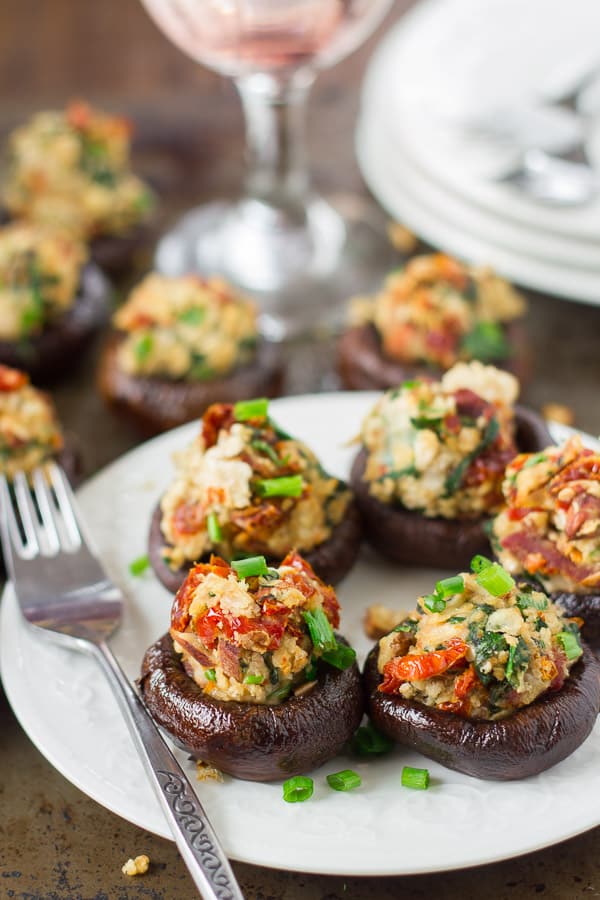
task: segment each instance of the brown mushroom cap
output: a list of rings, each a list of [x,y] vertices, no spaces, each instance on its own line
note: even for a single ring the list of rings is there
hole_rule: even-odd
[[[581,617],[584,621],[582,632],[585,641],[596,653],[600,652],[600,593],[580,593],[559,591],[549,594],[552,601],[556,603],[571,617]]]
[[[360,547],[362,535],[361,521],[356,502],[351,500],[343,519],[333,531],[331,537],[325,542],[302,554],[325,583],[335,585],[345,576],[355,563]],[[153,570],[163,585],[170,591],[175,593],[187,575],[190,567],[195,561],[191,560],[175,571],[163,560],[162,549],[167,544],[161,529],[162,512],[158,503],[152,516],[148,540],[148,554]],[[270,559],[270,563],[276,565],[281,561]]]
[[[378,644],[369,652],[364,671],[368,711],[373,723],[380,731],[399,743],[412,748],[447,767],[475,777],[494,780],[513,780],[534,775],[549,768],[568,756],[585,740],[594,726],[600,707],[600,664],[589,648],[584,645],[584,652],[560,690],[545,694],[531,704],[498,721],[476,721],[379,691],[378,686],[383,680],[377,668]]]
[[[152,228],[147,224],[139,224],[120,235],[99,235],[92,239],[90,246],[91,255],[93,260],[101,269],[114,276],[123,275],[128,269],[132,267],[136,256],[143,248],[151,242],[152,236]]]
[[[368,484],[363,478],[366,465],[367,455],[364,447],[356,458],[352,467],[350,480],[363,521],[365,537],[373,547],[394,561],[452,569],[467,568],[473,555],[489,552],[489,544],[484,527],[488,517],[452,519],[437,517],[425,517],[419,511],[406,509],[400,505],[385,504],[370,494]],[[517,445],[520,452],[537,452],[554,443],[541,417],[529,409],[516,405],[515,412]]]
[[[260,396],[274,397],[280,392],[284,370],[279,346],[261,339],[258,345],[255,360],[234,370],[229,374],[206,381],[185,382],[151,377],[132,376],[124,372],[118,365],[117,350],[124,336],[115,332],[109,336],[102,354],[98,375],[99,390],[106,401],[132,421],[148,436],[164,431],[200,417],[209,405],[218,402],[228,403]]]
[[[408,363],[386,356],[382,350],[381,341],[375,326],[370,323],[347,329],[342,335],[337,345],[336,358],[336,367],[344,387],[351,390],[381,390],[395,387],[407,380],[418,378],[426,380],[438,379],[443,375],[443,371],[439,366]],[[499,360],[493,364],[513,373],[523,385],[529,380],[531,366],[529,353],[526,344],[526,334],[522,323],[514,321],[504,326],[506,335],[513,352],[509,360]]]
[[[318,664],[317,683],[311,691],[299,696],[292,696],[277,706],[216,700],[207,696],[185,672],[175,651],[170,635],[166,634],[152,645],[144,656],[140,686],[143,698],[154,718],[170,735],[177,744],[192,755],[236,777],[254,781],[268,781],[286,778],[309,771],[335,756],[358,727],[363,714],[364,702],[361,680],[356,664],[342,671],[322,662]]]
[[[108,302],[110,287],[102,272],[93,264],[87,264],[82,270],[80,287],[73,306],[52,323],[46,326],[40,335],[16,342],[0,341],[0,362],[28,372],[35,383],[47,382],[62,375],[79,361],[87,345],[108,318]]]

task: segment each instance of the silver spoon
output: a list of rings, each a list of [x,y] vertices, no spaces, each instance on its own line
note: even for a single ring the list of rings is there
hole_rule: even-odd
[[[600,179],[597,173],[588,163],[568,160],[539,149],[529,149],[524,152],[517,167],[499,177],[497,182],[515,187],[534,200],[552,205],[565,207],[586,205],[596,198],[600,185]]]

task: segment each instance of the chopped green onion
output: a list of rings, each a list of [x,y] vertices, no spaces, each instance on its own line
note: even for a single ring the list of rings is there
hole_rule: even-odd
[[[512,683],[512,679],[514,670],[515,661],[516,645],[511,645],[509,648],[509,654],[508,659],[505,670],[505,677],[508,682]]]
[[[216,672],[214,668],[209,668],[211,669],[205,669],[204,673],[205,677],[208,681],[215,682],[216,680]]]
[[[283,462],[279,457],[272,446],[264,440],[254,440],[250,442],[250,446],[254,449],[264,454],[277,466],[282,466]]]
[[[205,381],[210,380],[216,376],[214,369],[207,365],[205,355],[193,352],[191,360],[190,367],[188,371],[188,379],[195,381]]]
[[[292,684],[290,680],[284,684],[277,687],[268,695],[267,699],[269,703],[277,703],[286,699],[292,691]]]
[[[269,570],[264,556],[256,556],[232,561],[231,565],[240,579],[267,574]]]
[[[404,787],[420,790],[426,790],[429,786],[429,782],[430,778],[428,769],[423,769],[406,766],[402,768],[401,782]]]
[[[310,798],[313,794],[314,784],[311,778],[304,776],[296,776],[289,779],[283,783],[283,799],[287,802],[293,803],[296,802],[303,802]]]
[[[304,488],[304,481],[303,476],[299,475],[285,476],[269,479],[264,479],[257,481],[256,485],[257,493],[262,497],[276,496],[299,497],[302,495]]]
[[[311,640],[315,649],[320,652],[337,650],[337,642],[331,625],[323,609],[319,607],[312,611],[308,610],[304,611],[303,616],[307,626]]]
[[[571,632],[564,631],[556,635],[556,639],[561,645],[568,660],[576,659],[582,655],[583,651],[577,635]]]
[[[191,307],[179,314],[178,321],[190,325],[198,325],[202,323],[206,316],[206,309],[201,307]]]
[[[481,555],[477,555],[472,558],[470,565],[471,571],[474,573],[479,573],[484,570],[492,566],[492,561],[486,557]]]
[[[264,676],[259,674],[253,675],[254,674],[249,674],[244,677],[243,682],[245,684],[249,684],[258,685],[262,684],[264,680]]]
[[[538,464],[538,463],[548,461],[548,455],[542,452],[540,453],[534,454],[523,464],[522,469],[528,468]]]
[[[423,429],[427,429],[434,430],[438,429],[442,422],[444,417],[444,413],[437,414],[432,412],[428,415],[424,415],[412,417],[411,416],[410,421],[413,427],[418,430]]]
[[[403,382],[400,386],[401,390],[410,390],[418,386],[423,382],[417,379],[407,380]]]
[[[481,440],[479,444],[461,460],[461,462],[450,472],[445,481],[445,496],[450,496],[454,493],[461,487],[464,476],[474,460],[489,446],[493,443],[499,433],[500,427],[497,419],[492,417],[486,427]]]
[[[342,792],[346,792],[361,786],[362,781],[359,775],[352,770],[348,769],[325,776],[328,784],[334,790]]]
[[[547,608],[548,604],[547,598],[542,595],[536,597],[531,594],[522,593],[518,595],[516,602],[518,606],[522,611],[527,608],[533,608],[537,610],[543,610]]]
[[[146,571],[150,564],[149,558],[147,555],[143,555],[134,560],[130,563],[129,568],[130,573],[134,576],[138,576],[142,574]]]
[[[379,732],[370,722],[368,725],[359,727],[352,740],[352,749],[359,755],[379,755],[387,753],[393,749],[394,743],[391,739]]]
[[[154,342],[153,336],[150,334],[146,334],[137,341],[134,347],[134,353],[138,362],[144,362],[150,354],[153,348]]]
[[[515,587],[515,581],[505,569],[497,563],[494,563],[481,571],[476,577],[477,583],[495,597],[503,596]]]
[[[472,331],[465,336],[460,347],[473,358],[486,362],[505,359],[510,355],[510,347],[501,325],[493,322],[479,322]]]
[[[245,401],[240,401],[235,404],[233,411],[235,419],[239,421],[246,421],[252,419],[263,419],[267,417],[269,401],[266,397]]]
[[[466,616],[452,616],[447,620],[449,624],[457,624],[462,622],[465,621]]]
[[[393,630],[395,632],[413,632],[416,628],[417,623],[412,620],[410,620],[403,622],[399,623]]]
[[[213,511],[207,516],[207,527],[209,538],[213,544],[217,544],[221,542],[223,538],[222,530],[216,513]]]
[[[435,594],[432,594],[423,596],[423,602],[426,609],[433,613],[442,612],[446,607],[446,601]]]
[[[309,663],[306,667],[304,671],[304,675],[307,682],[315,680],[317,676],[317,662],[312,656]]]
[[[458,575],[441,580],[436,583],[436,594],[443,599],[449,596],[463,593],[465,589],[464,581],[462,576]]]
[[[356,653],[354,649],[344,644],[336,643],[336,647],[331,650],[325,650],[322,654],[322,659],[337,669],[344,670],[353,665],[356,659]]]

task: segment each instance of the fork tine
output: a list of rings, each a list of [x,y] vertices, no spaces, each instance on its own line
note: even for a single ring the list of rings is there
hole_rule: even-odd
[[[49,555],[54,555],[59,552],[61,545],[61,540],[55,516],[53,500],[47,480],[42,469],[39,468],[34,470],[32,479],[34,492],[43,526],[44,528],[44,541],[45,545],[44,550]]]
[[[87,537],[85,530],[78,516],[76,509],[76,503],[68,480],[62,469],[56,463],[50,463],[47,468],[53,490],[56,498],[56,502],[74,549],[78,548]]]
[[[0,501],[1,505],[0,526],[5,559],[8,567],[12,567],[12,562],[14,551],[20,555],[25,555],[25,548],[14,512],[9,486],[6,476],[2,475],[0,478]]]
[[[40,545],[38,535],[37,513],[33,504],[27,478],[23,472],[20,471],[15,474],[13,481],[13,486],[16,503],[24,533],[26,538],[25,545],[33,551],[39,551]]]

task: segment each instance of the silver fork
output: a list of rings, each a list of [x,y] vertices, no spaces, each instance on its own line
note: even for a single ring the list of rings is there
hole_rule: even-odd
[[[33,472],[30,483],[22,471],[15,476],[11,490],[4,475],[0,480],[0,531],[6,566],[25,620],[55,642],[89,653],[99,662],[116,696],[150,780],[156,792],[180,852],[201,895],[208,900],[244,900],[230,866],[197,796],[136,691],[123,672],[106,641],[120,623],[123,601],[122,592],[107,576],[87,537],[65,474],[55,463]]]

